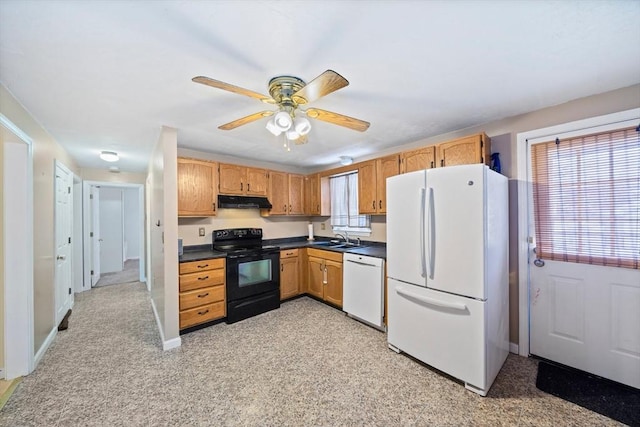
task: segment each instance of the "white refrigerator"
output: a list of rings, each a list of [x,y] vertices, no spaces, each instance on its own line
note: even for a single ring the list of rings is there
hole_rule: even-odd
[[[387,216],[388,344],[391,349],[405,353],[465,383],[467,389],[485,396],[508,355],[508,179],[481,164],[441,167],[387,178]]]

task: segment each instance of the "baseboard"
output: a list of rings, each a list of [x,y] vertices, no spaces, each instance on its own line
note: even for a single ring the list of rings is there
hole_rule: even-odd
[[[151,303],[153,312],[155,317],[163,348],[164,351],[179,347],[181,346],[181,338],[179,337],[169,340],[165,340],[164,334],[161,321],[155,304],[152,298]]]
[[[38,351],[35,355],[34,360],[34,364],[33,369],[35,369],[50,346],[53,342],[58,331],[57,324],[50,332],[42,345]]]
[[[509,349],[510,353],[513,353],[517,355],[519,354],[519,348],[518,344],[510,342],[509,345]]]
[[[181,345],[181,337],[179,337],[166,341],[163,340],[163,349],[164,351],[180,347]]]

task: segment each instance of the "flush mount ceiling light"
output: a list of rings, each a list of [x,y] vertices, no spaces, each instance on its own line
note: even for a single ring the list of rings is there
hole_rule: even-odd
[[[343,165],[351,165],[353,162],[353,158],[352,158],[348,156],[340,156],[340,164]]]
[[[119,156],[116,152],[108,151],[102,151],[100,154],[100,158],[105,161],[110,162],[115,162],[119,160]]]

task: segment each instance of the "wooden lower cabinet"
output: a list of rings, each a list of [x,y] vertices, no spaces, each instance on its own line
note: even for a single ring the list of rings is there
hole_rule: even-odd
[[[300,264],[299,249],[291,249],[289,250],[282,250],[280,253],[280,299],[283,300],[296,296],[300,294]]]
[[[179,328],[183,329],[203,323],[222,318],[226,316],[225,279],[225,258],[179,263]]]
[[[340,253],[309,248],[307,249],[308,257],[308,281],[307,293],[342,309],[343,282],[342,281],[342,254]]]

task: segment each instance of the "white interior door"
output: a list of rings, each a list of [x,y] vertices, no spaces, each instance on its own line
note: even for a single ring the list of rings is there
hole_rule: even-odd
[[[60,164],[56,164],[55,177],[55,231],[56,257],[55,268],[56,308],[56,323],[60,322],[66,313],[71,308],[72,296],[72,254],[71,250],[72,222],[72,207],[71,188],[73,184],[73,179],[71,173]]]
[[[123,190],[119,188],[100,187],[100,204],[99,208],[100,214],[100,238],[101,242],[100,255],[100,263],[101,273],[116,272],[123,270]]]
[[[532,237],[529,256],[530,286],[530,353],[557,362],[635,387],[640,389],[640,270],[550,259],[537,259],[534,242]],[[586,251],[581,235],[593,232],[594,228],[603,226],[594,224],[595,213],[587,214],[592,206],[602,202],[589,198],[573,197],[580,189],[558,190],[565,184],[569,189],[569,166],[558,162],[555,167],[560,172],[557,179],[560,184],[551,181],[537,184],[545,194],[546,204],[534,208],[533,189],[529,189],[529,236],[536,236],[536,229],[544,220],[539,219],[543,208],[547,211],[558,210],[572,215],[567,224],[558,227],[553,236],[570,256],[573,250],[570,245],[578,246],[576,253]],[[625,173],[634,168],[639,168],[637,160],[626,163],[628,152],[621,157],[622,161],[608,166],[602,164],[605,156],[598,154],[597,163],[605,175],[615,176],[615,168],[625,168]],[[532,148],[537,144],[549,143],[548,139],[530,142],[527,149],[529,177],[533,177],[531,157]],[[638,219],[629,221],[630,227],[624,226],[624,235],[638,235]],[[602,193],[602,199],[615,193],[615,186],[608,177],[608,191]],[[580,179],[592,186],[594,179],[580,171]],[[590,249],[596,257],[612,249]],[[613,206],[617,209],[626,209],[621,202],[607,203],[607,207]],[[587,237],[584,241],[597,248],[600,242]],[[547,176],[551,176],[555,159],[550,158]],[[586,162],[589,154],[583,150],[579,162]],[[613,251],[625,244],[620,240],[612,245]],[[605,180],[599,175],[590,168],[588,172],[600,180]],[[604,222],[608,230],[613,220],[608,216]],[[563,237],[563,233],[573,233],[579,237]],[[631,204],[638,203],[639,198],[632,195]],[[559,157],[552,147],[549,156]],[[611,239],[611,234],[604,232],[604,238]],[[635,184],[640,195],[637,178]],[[633,236],[636,246],[639,240]]]
[[[91,264],[91,287],[95,286],[101,276],[100,265],[100,249],[101,245],[100,236],[100,221],[99,198],[99,187],[95,186],[90,186],[90,200],[89,204],[91,212],[90,218],[91,224],[90,230]]]

